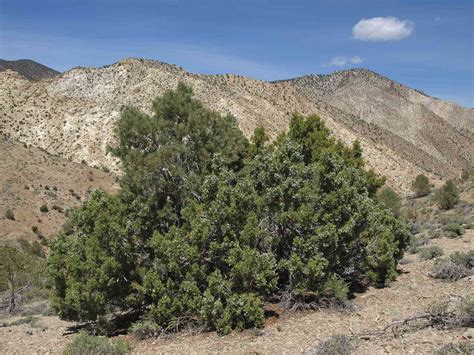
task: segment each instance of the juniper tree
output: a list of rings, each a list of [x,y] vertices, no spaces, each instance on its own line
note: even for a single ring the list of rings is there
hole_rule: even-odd
[[[289,131],[280,135],[274,142],[269,142],[263,129],[257,129],[250,142],[244,137],[233,117],[221,115],[206,108],[192,97],[191,89],[181,84],[154,101],[152,116],[131,108],[124,111],[116,127],[117,144],[110,151],[122,161],[123,174],[118,196],[97,192],[69,221],[70,235],[61,235],[53,245],[49,265],[54,292],[54,305],[65,319],[96,320],[115,310],[135,310],[143,321],[152,321],[162,330],[179,329],[184,323],[195,322],[224,333],[232,330],[263,326],[263,303],[272,298],[286,298],[289,303],[325,299],[345,300],[350,288],[360,284],[385,284],[396,278],[396,264],[408,244],[409,234],[406,225],[374,198],[374,193],[383,183],[383,179],[365,169],[359,142],[348,148],[333,137],[319,117],[295,115],[291,121]]]
[[[436,197],[438,203],[441,208],[448,210],[453,208],[459,201],[459,192],[457,188],[452,180],[448,180],[438,191]]]
[[[416,195],[416,197],[420,197],[428,195],[430,193],[431,189],[430,185],[429,180],[425,175],[421,174],[419,176],[418,174],[412,184],[412,188]]]

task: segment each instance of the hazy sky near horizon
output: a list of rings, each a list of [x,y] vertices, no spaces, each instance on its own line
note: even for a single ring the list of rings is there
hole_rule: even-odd
[[[0,0],[0,59],[32,59],[61,71],[77,66],[100,66],[113,63],[125,57],[140,57],[159,60],[179,65],[191,72],[204,73],[234,73],[265,80],[274,80],[314,73],[324,73],[356,67],[368,68],[399,82],[424,91],[429,95],[458,102],[463,106],[474,107],[474,2],[470,0],[309,0],[305,1],[255,0],[209,0],[193,1],[171,0]]]

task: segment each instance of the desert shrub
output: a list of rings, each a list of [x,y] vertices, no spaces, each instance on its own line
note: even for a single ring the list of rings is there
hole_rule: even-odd
[[[439,206],[443,209],[448,210],[453,208],[459,201],[459,192],[457,188],[452,180],[448,180],[438,191],[436,195],[436,199]]]
[[[412,184],[412,189],[415,193],[416,197],[420,197],[428,195],[430,193],[431,187],[429,181],[429,180],[425,175],[421,174],[420,173],[415,179]]]
[[[39,208],[41,212],[45,213],[49,211],[48,206],[45,204],[44,204],[39,207],[41,208]]]
[[[474,324],[474,299],[470,296],[460,297],[456,302],[447,301],[445,300],[440,300],[430,304],[426,307],[425,311],[428,316],[429,324],[430,326],[444,329],[451,329],[463,327],[472,327]]]
[[[450,255],[450,257],[451,261],[458,265],[461,265],[469,269],[473,269],[474,267],[474,251],[463,252],[457,251]]]
[[[443,250],[438,246],[434,245],[429,247],[421,248],[420,251],[420,259],[423,260],[430,260],[438,257],[444,255]]]
[[[470,341],[460,341],[462,342],[454,343],[450,343],[445,345],[439,349],[435,352],[435,355],[469,355],[474,353],[474,342]]]
[[[378,200],[397,215],[400,213],[401,203],[401,199],[397,193],[394,190],[387,186],[385,186],[378,191],[377,196]]]
[[[31,243],[31,245],[30,250],[31,254],[35,255],[41,258],[45,258],[45,254],[43,248],[40,243],[36,240]]]
[[[220,115],[193,99],[191,89],[180,84],[177,90],[168,92],[154,101],[152,117],[132,108],[124,110],[115,130],[117,143],[108,150],[121,160],[123,173],[120,179],[120,191],[117,197],[101,191],[92,194],[82,207],[69,215],[68,235],[61,233],[51,246],[48,269],[54,291],[53,304],[63,319],[96,321],[117,310],[136,310],[140,320],[155,321],[157,329],[174,330],[195,322],[223,333],[236,329],[260,327],[264,324],[263,303],[273,297],[289,299],[289,303],[309,299],[313,302],[329,299],[344,300],[351,287],[370,284],[383,285],[395,279],[397,264],[410,240],[409,227],[375,199],[376,190],[384,183],[382,179],[364,168],[359,143],[347,147],[334,139],[319,117],[294,115],[289,130],[273,143],[266,142],[264,131],[258,130],[251,143],[244,137],[233,117]]]
[[[45,315],[48,313],[48,309],[49,309],[49,313],[52,309],[53,308],[49,307],[49,302],[47,301],[39,301],[37,302],[30,302],[29,304],[25,304],[21,312],[21,315],[24,316]]]
[[[46,262],[44,258],[39,257],[31,252],[29,244],[27,248],[23,247],[21,249],[11,246],[0,246],[0,293],[6,293],[15,295],[9,303],[4,305],[7,311],[13,313],[20,310],[25,302],[40,299],[44,299],[47,295],[45,273]]]
[[[63,213],[63,211],[62,207],[56,204],[53,204],[52,209],[55,210],[60,213]]]
[[[428,244],[429,242],[429,238],[424,237],[420,236],[415,236],[417,237],[412,238],[408,251],[409,252],[414,254],[419,252],[421,247]]]
[[[15,216],[13,211],[12,210],[8,208],[5,212],[5,218],[9,219],[10,220],[15,220]]]
[[[443,229],[446,232],[455,234],[456,236],[460,236],[464,234],[464,230],[463,225],[461,222],[457,221],[454,221],[444,226]]]
[[[120,339],[114,340],[106,338],[106,337],[90,335],[82,331],[65,349],[63,353],[65,355],[82,355],[105,354],[116,355],[127,354],[131,352],[132,348],[130,344],[124,340]]]
[[[462,298],[459,305],[459,314],[461,319],[461,323],[465,326],[473,326],[474,324],[474,298],[468,296]]]
[[[316,355],[349,355],[355,353],[355,348],[354,343],[351,337],[344,335],[338,334],[331,337],[326,340],[319,343],[313,352]]]
[[[139,339],[145,339],[151,337],[158,336],[164,330],[152,319],[141,319],[131,325],[129,333]]]
[[[473,176],[473,173],[470,171],[466,169],[463,169],[463,170],[461,174],[461,180],[465,181],[469,180],[470,177]]]
[[[460,279],[474,274],[474,251],[470,251],[465,253],[461,252],[456,252],[450,255],[450,257],[437,260],[434,265],[431,271],[431,276],[436,277],[434,278],[444,279],[452,281],[456,281]]]

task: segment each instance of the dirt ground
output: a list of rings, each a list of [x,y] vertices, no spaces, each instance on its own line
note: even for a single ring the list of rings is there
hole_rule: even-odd
[[[0,243],[16,241],[22,239],[32,242],[43,237],[48,239],[56,235],[67,218],[66,211],[71,208],[79,207],[88,196],[91,191],[101,189],[110,192],[116,191],[116,183],[112,174],[81,164],[74,163],[62,158],[47,153],[37,148],[23,144],[0,135]],[[12,210],[16,220],[10,220],[4,216],[7,209]],[[48,208],[48,212],[41,212],[40,208],[44,203]],[[37,232],[32,231],[35,225]]]

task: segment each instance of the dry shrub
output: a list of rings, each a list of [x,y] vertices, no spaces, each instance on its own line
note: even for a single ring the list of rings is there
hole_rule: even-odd
[[[351,337],[342,334],[338,334],[332,336],[324,341],[320,342],[314,350],[313,354],[322,355],[347,355],[355,353],[355,346]]]

